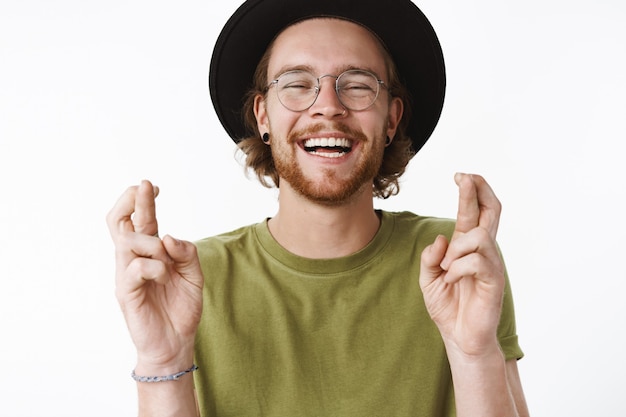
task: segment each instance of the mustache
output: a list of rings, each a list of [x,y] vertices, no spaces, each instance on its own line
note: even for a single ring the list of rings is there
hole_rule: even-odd
[[[313,124],[302,130],[293,131],[288,138],[288,143],[292,144],[298,142],[302,137],[319,133],[325,131],[329,131],[339,132],[346,135],[349,139],[366,142],[368,139],[365,134],[359,129],[352,128],[341,122],[334,122],[330,127],[326,124],[320,123]]]

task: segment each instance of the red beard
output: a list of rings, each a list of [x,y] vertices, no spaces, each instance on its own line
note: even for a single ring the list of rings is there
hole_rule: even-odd
[[[292,133],[286,142],[293,152],[281,152],[272,147],[272,154],[277,172],[281,180],[289,183],[294,190],[304,197],[316,203],[327,205],[340,205],[345,203],[362,191],[364,187],[372,188],[372,181],[379,171],[382,162],[384,150],[384,141],[386,126],[381,133],[381,137],[374,138],[374,146],[361,156],[350,176],[346,178],[338,178],[337,174],[331,169],[324,170],[324,181],[316,181],[306,178],[294,155],[298,138],[322,131],[323,125],[315,125],[305,131],[297,131]],[[347,137],[362,141],[364,145],[368,140],[363,132],[351,129],[343,124],[339,123],[333,126],[333,130],[345,133]]]

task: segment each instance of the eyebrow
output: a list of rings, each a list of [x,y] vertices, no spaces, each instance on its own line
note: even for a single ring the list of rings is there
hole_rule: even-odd
[[[288,65],[282,67],[276,72],[272,78],[272,80],[276,80],[279,76],[287,72],[292,71],[304,71],[309,72],[313,74],[313,68],[309,65],[300,65],[294,66]]]
[[[316,74],[312,66],[308,65],[287,65],[280,68],[276,74],[272,77],[271,81],[275,80],[281,75],[287,72],[292,71],[305,71],[310,73],[316,76],[327,75],[327,74]],[[338,75],[348,70],[362,70],[367,71],[375,75],[378,79],[383,80],[378,73],[369,67],[363,67],[351,65],[346,65],[341,67],[337,68],[337,72],[331,75]]]

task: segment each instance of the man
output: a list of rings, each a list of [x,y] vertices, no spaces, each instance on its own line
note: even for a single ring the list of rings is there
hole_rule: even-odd
[[[397,180],[411,157],[429,137],[441,112],[445,80],[441,50],[429,22],[409,0],[381,2],[248,0],[230,19],[217,42],[210,71],[211,94],[221,122],[247,156],[247,164],[265,184],[279,187],[279,211],[266,221],[192,244],[166,236],[159,239],[154,200],[159,190],[146,181],[126,191],[106,218],[116,247],[117,296],[139,355],[133,376],[138,382],[140,415],[295,416],[523,416],[528,414],[515,362],[522,356],[517,341],[511,295],[506,274],[495,240],[500,212],[499,202],[484,179],[477,175],[457,174],[459,205],[457,222],[374,210],[373,196],[387,197],[397,192]]]

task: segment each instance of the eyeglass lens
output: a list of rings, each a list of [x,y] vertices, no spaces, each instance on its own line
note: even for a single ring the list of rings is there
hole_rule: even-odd
[[[337,77],[326,75],[318,78],[306,71],[295,70],[284,73],[276,80],[276,87],[279,100],[287,109],[294,111],[304,111],[313,105],[320,90],[320,81],[325,77],[336,78],[335,88],[338,98],[342,105],[351,110],[364,110],[373,104],[378,96],[380,86],[377,77],[367,71],[357,70],[345,71]]]

